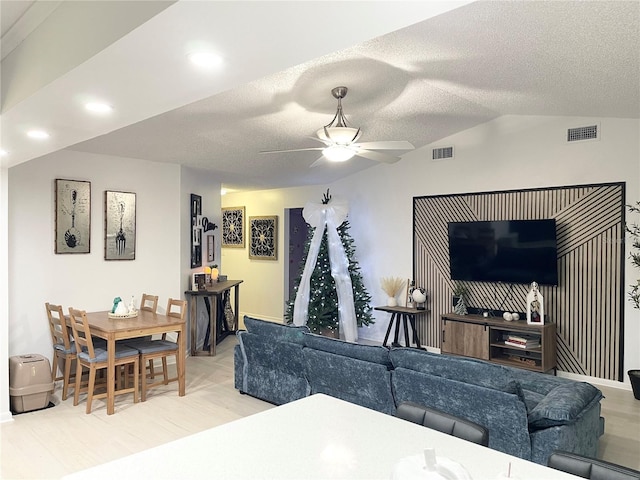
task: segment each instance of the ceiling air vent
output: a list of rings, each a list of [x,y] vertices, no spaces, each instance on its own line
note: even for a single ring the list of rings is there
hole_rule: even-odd
[[[598,139],[599,130],[598,125],[590,125],[592,126],[587,126],[568,129],[567,134],[567,142],[571,142],[589,140],[594,140]]]
[[[453,153],[453,148],[452,146],[450,147],[434,148],[432,151],[432,160],[440,160],[444,159],[453,158],[454,154]]]

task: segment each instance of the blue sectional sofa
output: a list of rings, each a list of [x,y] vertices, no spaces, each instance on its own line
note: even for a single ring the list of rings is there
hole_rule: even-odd
[[[294,327],[245,317],[246,331],[239,331],[234,355],[235,369],[234,385],[239,391],[278,405],[317,393],[323,393],[388,414],[394,415],[399,403],[409,401],[441,410],[485,426],[489,431],[489,447],[545,465],[552,452],[562,450],[596,457],[599,437],[604,432],[604,423],[600,415],[601,392],[590,384],[467,358],[429,353],[423,350],[354,344],[311,334],[306,327]]]

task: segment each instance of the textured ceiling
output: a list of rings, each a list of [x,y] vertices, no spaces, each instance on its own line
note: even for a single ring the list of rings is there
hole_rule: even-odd
[[[337,104],[330,91],[334,86],[345,85],[350,89],[342,104],[349,123],[363,130],[361,141],[408,140],[418,148],[502,115],[548,115],[638,118],[640,114],[640,3],[616,1],[599,2],[533,1],[488,1],[469,4],[421,22],[250,81],[240,82],[215,94],[69,146],[72,150],[175,163],[216,171],[224,185],[233,188],[256,189],[327,183],[365,168],[394,168],[357,157],[343,164],[325,164],[308,168],[319,156],[319,151],[261,155],[258,151],[319,146],[309,136],[332,119]],[[291,49],[296,49],[296,38],[291,37]]]

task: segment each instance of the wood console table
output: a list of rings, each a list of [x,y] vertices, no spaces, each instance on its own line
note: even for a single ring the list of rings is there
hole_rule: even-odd
[[[408,324],[410,322],[413,334],[412,338],[417,348],[422,348],[421,347],[416,328],[415,319],[416,315],[427,313],[428,310],[423,309],[421,310],[414,308],[398,306],[395,307],[383,306],[373,308],[376,310],[388,312],[392,314],[390,319],[388,328],[383,342],[383,346],[386,346],[390,333],[395,321],[395,335],[391,346],[398,346],[400,323],[404,324],[403,325],[405,340],[405,346],[410,347],[410,342],[408,330]]]
[[[556,370],[556,325],[552,323],[546,323],[542,325],[528,325],[526,320],[512,321],[506,321],[501,318],[476,315],[459,315],[451,313],[442,315],[443,328],[441,349],[442,353],[447,353],[477,358],[500,364],[541,372]],[[533,346],[525,347],[512,346],[504,342],[509,340],[510,334],[538,340]]]
[[[190,352],[191,356],[205,355],[214,356],[216,347],[218,318],[218,303],[222,299],[224,294],[234,288],[234,307],[235,325],[238,326],[239,290],[239,285],[244,280],[229,280],[208,285],[205,290],[191,290],[185,291],[189,305],[189,313],[191,337],[191,345]],[[209,325],[208,329],[209,337],[209,350],[197,350],[197,297],[204,297],[205,302],[209,304]]]

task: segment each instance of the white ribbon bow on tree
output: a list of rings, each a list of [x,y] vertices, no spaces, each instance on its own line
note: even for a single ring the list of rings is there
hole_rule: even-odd
[[[293,320],[294,325],[301,326],[307,324],[310,293],[310,279],[315,267],[322,240],[325,224],[327,229],[328,248],[331,274],[335,282],[338,301],[338,318],[340,337],[349,342],[357,342],[357,325],[353,295],[353,289],[348,267],[348,260],[337,229],[347,219],[348,207],[347,202],[333,201],[329,204],[317,204],[308,202],[303,210],[303,215],[307,223],[315,229],[310,245],[307,258],[294,303]]]

